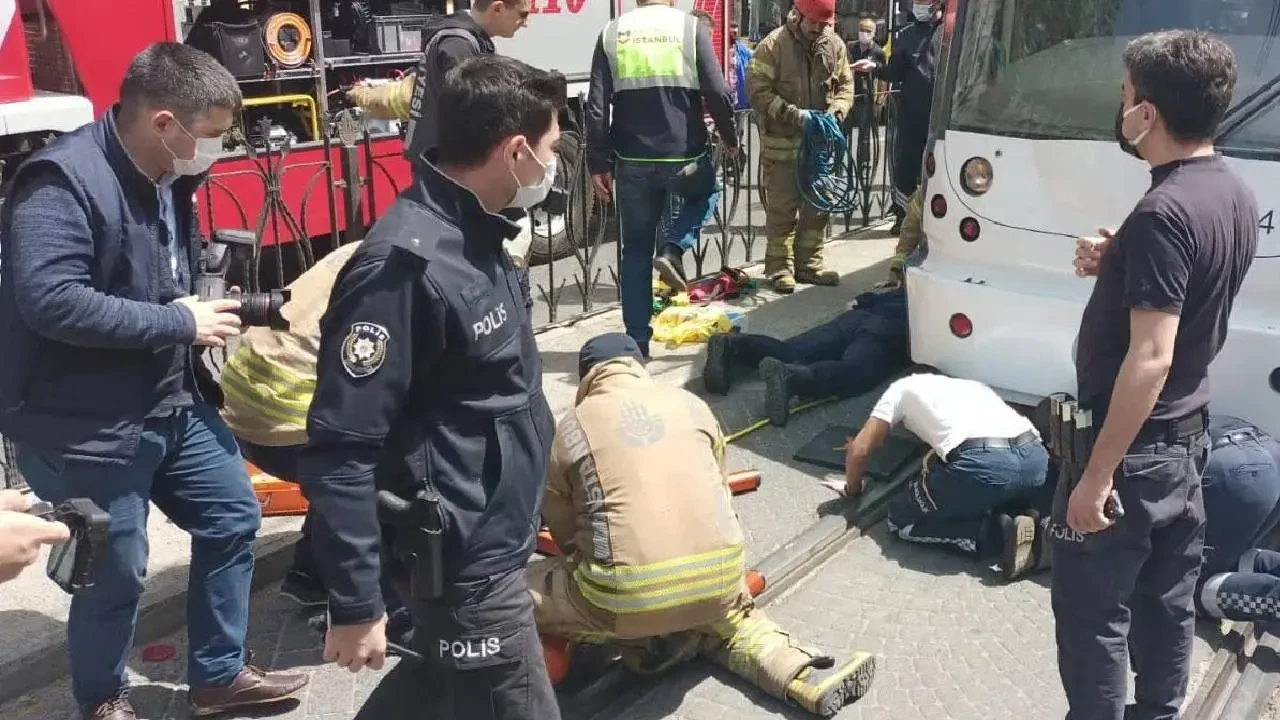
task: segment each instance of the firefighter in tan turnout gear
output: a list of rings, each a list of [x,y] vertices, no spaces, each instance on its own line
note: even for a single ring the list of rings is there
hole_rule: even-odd
[[[583,346],[578,364],[581,380],[575,407],[561,420],[552,452],[543,518],[564,556],[535,560],[528,569],[539,632],[581,643],[606,643],[624,647],[624,657],[640,648],[659,656],[652,662],[664,669],[677,661],[701,654],[747,679],[770,694],[828,718],[867,692],[875,669],[874,656],[862,652],[840,666],[821,652],[800,646],[755,608],[745,585],[744,536],[732,508],[724,464],[725,442],[710,408],[691,392],[650,379],[641,363],[639,345],[622,333],[599,336]]]
[[[748,66],[746,82],[749,100],[758,120],[761,140],[760,159],[767,241],[765,272],[777,292],[792,293],[797,282],[818,285],[837,285],[840,275],[824,267],[822,256],[828,216],[803,201],[796,184],[796,157],[802,142],[804,124],[811,113],[831,113],[841,124],[851,110],[854,93],[846,46],[832,29],[835,18],[835,0],[797,0],[785,23],[760,41]]]

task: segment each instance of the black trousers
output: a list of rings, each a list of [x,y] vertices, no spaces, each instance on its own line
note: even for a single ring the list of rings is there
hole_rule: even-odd
[[[1136,444],[1130,448],[1115,476],[1115,485],[1127,513],[1103,532],[1084,535],[1068,527],[1065,518],[1071,487],[1065,477],[1059,481],[1050,533],[1053,538],[1052,606],[1054,611],[1060,676],[1069,702],[1068,720],[1174,720],[1187,689],[1195,620],[1193,601],[1202,558],[1205,522],[1200,478],[1210,453],[1207,433],[1179,443]],[[1126,715],[1125,704],[1130,650],[1135,673],[1135,704]]]
[[[243,457],[265,472],[279,479],[295,482],[298,477],[298,461],[303,446],[262,446],[240,439],[238,443]],[[300,528],[301,536],[294,547],[294,557],[290,572],[303,575],[317,582],[321,582],[312,543],[311,526],[312,513],[309,509]],[[391,615],[403,607],[395,588],[384,573],[381,589],[387,613]]]
[[[423,673],[419,686],[430,690],[421,694],[421,720],[559,720],[560,714],[557,699],[549,678],[533,614],[533,601],[529,591],[524,567],[483,581],[448,586],[444,598],[429,602],[409,600],[415,623],[414,644],[425,660],[415,671]],[[397,572],[398,589],[403,597],[410,597],[406,576]]]
[[[928,142],[928,125],[927,118],[923,124],[917,121],[899,123],[896,130],[892,171],[892,178],[894,189],[894,198],[893,213],[900,218],[906,216],[906,205],[920,184],[924,155]]]

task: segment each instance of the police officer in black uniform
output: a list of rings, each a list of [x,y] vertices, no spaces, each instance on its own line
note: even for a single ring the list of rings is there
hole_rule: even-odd
[[[1098,433],[1087,463],[1059,484],[1053,515],[1052,596],[1061,677],[1069,704],[1068,720],[1175,720],[1186,692],[1194,628],[1193,597],[1203,554],[1205,519],[1201,480],[1207,457],[1208,367],[1226,341],[1230,311],[1257,249],[1257,211],[1254,195],[1215,152],[1213,138],[1230,103],[1236,80],[1236,60],[1228,44],[1201,31],[1175,31],[1138,37],[1127,48],[1121,106],[1117,109],[1116,134],[1121,147],[1151,165],[1152,185],[1114,235],[1098,242],[1083,241],[1077,252],[1077,273],[1097,279],[1080,324],[1076,365],[1080,406],[1092,412]],[[1125,709],[1129,649],[1136,674],[1134,706]],[[1122,517],[1110,497],[1118,492]]]
[[[870,72],[894,86],[895,122],[892,163],[891,167],[894,190],[893,212],[896,218],[892,233],[897,234],[905,218],[907,203],[918,186],[927,143],[937,57],[940,50],[941,26],[947,3],[943,0],[915,0],[912,5],[911,22],[898,32],[893,41],[892,53],[886,64],[876,57],[864,57],[852,63],[850,68],[856,73]]]
[[[422,718],[545,720],[560,717],[535,628],[524,568],[533,551],[554,423],[541,386],[541,364],[521,290],[502,242],[519,229],[498,211],[541,202],[554,178],[559,109],[564,105],[563,83],[514,59],[487,55],[466,60],[447,75],[441,97],[439,149],[415,173],[415,182],[391,206],[338,277],[322,327],[316,388],[308,420],[309,442],[300,459],[300,478],[315,512],[315,543],[320,572],[330,592],[325,659],[352,670],[381,667],[386,649],[384,605],[379,593],[379,546],[385,541],[391,572],[416,618],[415,648],[424,655],[425,684],[433,688]]]

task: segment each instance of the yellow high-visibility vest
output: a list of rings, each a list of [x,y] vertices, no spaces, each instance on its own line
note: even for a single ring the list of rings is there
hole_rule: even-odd
[[[694,16],[666,5],[646,5],[631,11],[608,23],[602,35],[603,49],[609,61],[614,92],[664,87],[696,90],[700,88],[696,53],[698,21]]]

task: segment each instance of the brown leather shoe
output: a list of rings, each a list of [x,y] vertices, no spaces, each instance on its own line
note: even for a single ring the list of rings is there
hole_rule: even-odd
[[[136,714],[128,700],[122,697],[112,699],[91,707],[84,708],[81,715],[85,720],[136,720]]]
[[[222,686],[191,688],[189,692],[190,712],[192,716],[201,717],[219,714],[238,709],[268,705],[292,699],[309,683],[308,676],[300,673],[268,672],[247,664],[230,685]],[[121,719],[128,720],[132,715]]]

